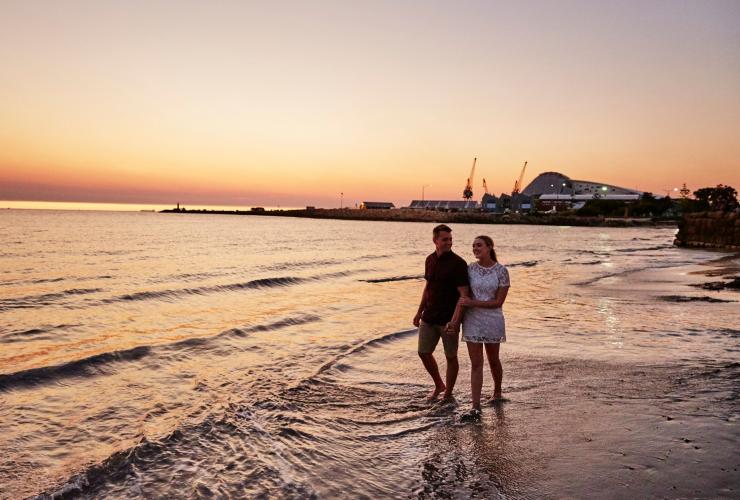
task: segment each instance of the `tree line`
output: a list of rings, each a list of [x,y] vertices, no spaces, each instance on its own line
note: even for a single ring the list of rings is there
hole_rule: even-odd
[[[737,197],[737,192],[733,187],[720,184],[715,187],[707,187],[699,189],[693,192],[693,199],[686,196],[677,199],[673,199],[668,196],[657,198],[651,193],[647,192],[642,195],[640,199],[629,203],[613,200],[596,199],[590,200],[581,208],[576,211],[577,215],[589,216],[638,217],[676,217],[682,213],[708,211],[732,212],[740,207]]]

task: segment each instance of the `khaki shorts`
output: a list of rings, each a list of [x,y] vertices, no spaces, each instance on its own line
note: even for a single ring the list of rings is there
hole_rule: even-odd
[[[444,349],[446,357],[451,358],[457,357],[457,353],[459,342],[458,338],[460,334],[454,334],[450,335],[445,333],[445,327],[441,325],[432,325],[421,321],[418,331],[418,352],[422,354],[427,353],[433,353],[441,337]]]

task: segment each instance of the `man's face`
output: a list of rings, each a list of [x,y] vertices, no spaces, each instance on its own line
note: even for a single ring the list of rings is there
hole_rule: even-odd
[[[451,251],[452,245],[452,236],[450,232],[440,231],[437,236],[433,238],[437,252],[441,254],[447,252]]]

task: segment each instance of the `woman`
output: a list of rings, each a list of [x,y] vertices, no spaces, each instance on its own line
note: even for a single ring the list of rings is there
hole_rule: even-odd
[[[510,285],[508,270],[497,261],[494,244],[490,237],[483,235],[475,238],[472,247],[476,262],[469,264],[468,269],[472,297],[461,297],[450,325],[451,329],[457,333],[462,317],[463,339],[467,345],[471,363],[472,410],[462,417],[466,420],[478,420],[481,414],[481,396],[483,377],[483,349],[485,348],[495,385],[492,402],[502,400],[502,379],[503,371],[499,356],[500,343],[505,342],[505,323],[502,310]]]

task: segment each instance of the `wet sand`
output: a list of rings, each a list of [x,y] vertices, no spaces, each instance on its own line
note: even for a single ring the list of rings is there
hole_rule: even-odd
[[[397,497],[448,498],[738,498],[740,460],[735,447],[740,438],[737,416],[740,363],[709,363],[686,366],[667,364],[649,365],[556,358],[507,353],[503,347],[504,389],[507,402],[484,406],[480,423],[461,423],[459,417],[469,406],[469,365],[465,355],[460,357],[461,371],[455,391],[458,403],[432,410],[439,413],[440,423],[406,444],[422,458],[420,478],[409,492],[398,489]],[[425,374],[412,355],[403,355],[402,369],[391,377],[400,380],[411,377],[423,384]],[[484,396],[492,392],[491,374],[485,373]],[[414,339],[409,337],[403,344],[413,353]],[[414,396],[422,399],[426,389],[419,387]]]
[[[415,353],[415,336],[412,331],[349,354],[310,379],[266,400],[228,408],[225,415],[215,415],[160,440],[141,444],[114,457],[89,472],[84,479],[72,478],[65,489],[49,490],[71,498],[145,496],[156,492],[162,476],[170,477],[169,494],[205,497],[215,494],[213,474],[222,475],[243,452],[225,445],[242,441],[247,457],[253,456],[254,440],[282,436],[270,445],[283,464],[273,492],[277,498],[339,498],[353,495],[365,498],[737,498],[740,478],[736,444],[740,439],[737,416],[740,363],[710,362],[695,365],[615,363],[512,353],[503,347],[505,403],[484,406],[481,423],[461,423],[459,417],[469,406],[469,363],[462,350],[455,404],[427,404],[424,399],[429,383]],[[214,463],[192,466],[192,454],[205,447],[214,449]],[[244,495],[265,495],[264,484],[253,490],[251,478],[237,475]],[[344,431],[336,434],[330,425],[317,434],[316,414]],[[484,374],[484,395],[492,393],[491,373]],[[237,441],[223,440],[223,432]],[[242,428],[243,438],[233,434]]]
[[[683,368],[667,365],[642,366],[577,360],[505,356],[504,363],[507,380],[504,385],[509,402],[484,408],[484,418],[480,424],[448,425],[434,439],[445,467],[434,467],[421,496],[457,496],[488,497],[488,484],[495,484],[499,493],[510,498],[736,498],[740,483],[739,464],[736,446],[740,436],[736,423],[739,364],[714,364]],[[460,408],[466,408],[468,398],[461,394],[469,387],[465,380],[458,389]]]

